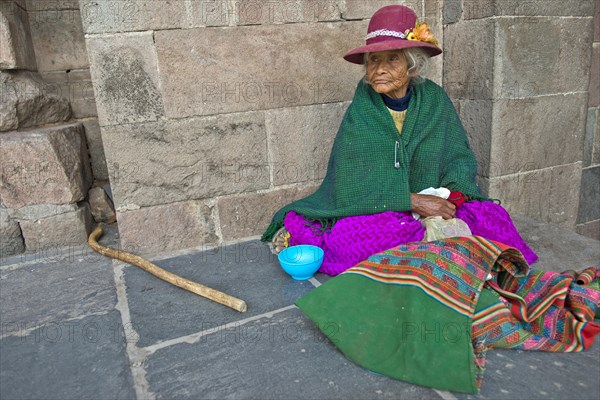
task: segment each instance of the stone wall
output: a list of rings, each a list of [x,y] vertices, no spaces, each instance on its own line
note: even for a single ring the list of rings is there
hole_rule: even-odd
[[[48,253],[58,249],[85,244],[91,225],[91,214],[86,199],[93,180],[86,137],[88,120],[83,118],[93,115],[93,96],[84,102],[84,96],[61,93],[61,85],[82,84],[81,76],[87,60],[81,27],[69,36],[56,38],[65,32],[63,24],[57,27],[55,23],[64,19],[48,20],[49,12],[60,15],[59,2],[23,1],[2,1],[0,3],[0,258],[24,252]],[[71,18],[76,23],[79,13],[75,8]],[[88,76],[87,83],[91,94],[91,87]],[[92,107],[85,105],[91,101]]]
[[[369,16],[388,1],[287,0],[265,1],[134,1],[126,2],[81,0],[81,11],[97,104],[98,113],[123,246],[147,253],[217,244],[255,237],[265,229],[275,211],[284,204],[310,193],[323,177],[332,141],[356,85],[363,73],[361,67],[347,63],[340,56],[363,42]],[[441,38],[441,1],[409,2],[419,15],[425,15]],[[441,83],[441,58],[433,64],[431,76]]]
[[[586,130],[583,148],[582,175],[582,185],[580,197],[578,224],[575,230],[582,234],[600,240],[600,114],[600,3],[597,0],[594,19],[594,39],[592,47],[592,62],[589,89]]]
[[[591,48],[594,33],[593,20],[595,0],[543,0],[529,1],[497,0],[447,0],[444,6],[444,86],[457,105],[480,163],[480,184],[491,198],[499,198],[510,212],[522,214],[573,229],[578,221],[580,193],[597,192],[597,171],[595,184],[586,175],[593,175],[586,167],[582,186],[582,169],[586,160],[583,155],[590,82]],[[592,214],[598,218],[598,202],[592,206]],[[591,83],[597,87],[597,76]]]

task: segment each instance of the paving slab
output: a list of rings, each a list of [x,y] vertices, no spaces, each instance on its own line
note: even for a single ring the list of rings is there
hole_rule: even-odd
[[[107,312],[113,309],[117,301],[111,260],[92,252],[76,253],[66,250],[43,256],[27,256],[34,263],[22,265],[17,264],[0,270],[0,321],[3,327],[11,327],[15,324],[19,324],[19,329],[31,329],[47,323],[54,323],[87,315]]]
[[[0,338],[0,398],[5,399],[130,399],[134,398],[133,381],[125,348],[125,344],[120,316],[116,310],[103,315],[89,316],[78,320],[64,321],[58,324],[44,325],[24,336],[11,336]]]
[[[248,312],[241,313],[166,283],[135,267],[127,267],[124,272],[131,319],[134,329],[141,335],[137,345],[142,347],[244,319],[288,306],[314,287],[309,281],[294,281],[281,268],[266,244],[255,240],[194,254],[180,256],[154,262],[159,266],[174,273],[242,299],[248,304]]]
[[[600,339],[598,337],[590,351],[579,353],[562,353],[530,352],[515,350],[495,350],[488,352],[487,359],[488,361],[480,395],[454,394],[458,400],[481,399],[507,400],[524,399],[533,400],[562,399],[595,400],[600,398]]]
[[[390,379],[363,369],[345,358],[315,327],[299,310],[294,308],[280,313],[270,318],[263,318],[243,325],[226,328],[205,336],[195,343],[183,343],[159,350],[148,358],[146,365],[149,390],[159,399],[185,398],[221,399],[353,399],[388,398],[405,399],[437,399],[441,397],[433,390]]]

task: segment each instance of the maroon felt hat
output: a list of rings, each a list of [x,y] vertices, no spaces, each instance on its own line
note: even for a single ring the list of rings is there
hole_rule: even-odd
[[[371,18],[369,24],[366,39],[366,45],[355,49],[349,52],[343,56],[345,60],[357,64],[363,64],[364,60],[364,54],[372,52],[418,47],[422,48],[432,57],[441,54],[442,50],[437,45],[437,41],[430,32],[426,23],[421,23],[417,22],[417,16],[413,10],[405,6],[397,5],[390,5],[382,8],[375,12]]]

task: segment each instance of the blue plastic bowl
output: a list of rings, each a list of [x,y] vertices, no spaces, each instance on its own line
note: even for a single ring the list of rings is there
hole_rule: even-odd
[[[289,247],[283,250],[277,255],[281,266],[294,280],[305,280],[310,279],[322,264],[324,253],[322,249],[316,246],[308,245],[298,245]]]

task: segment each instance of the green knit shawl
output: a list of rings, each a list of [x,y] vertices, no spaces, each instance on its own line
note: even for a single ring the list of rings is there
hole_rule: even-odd
[[[475,199],[484,199],[475,181],[477,168],[477,163],[468,143],[467,136],[451,101],[442,88],[430,80],[414,85],[401,135],[400,135],[381,96],[361,80],[357,86],[353,100],[345,114],[333,145],[325,178],[315,193],[282,208],[274,216],[272,222],[262,237],[263,241],[270,240],[283,223],[283,219],[288,211],[293,210],[310,220],[319,220],[325,227],[341,217],[373,214],[389,211],[411,211],[410,193],[416,193],[428,187],[444,187],[461,192]],[[399,163],[399,168],[394,167],[396,159]]]

